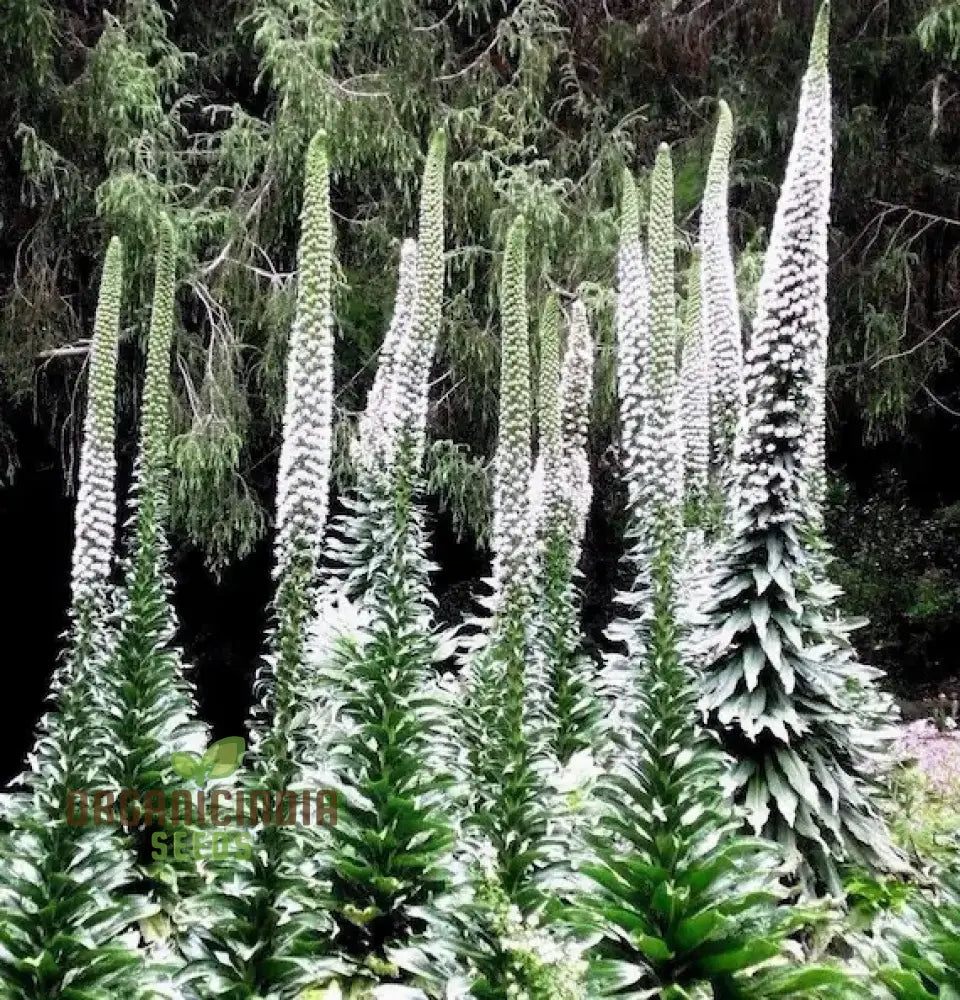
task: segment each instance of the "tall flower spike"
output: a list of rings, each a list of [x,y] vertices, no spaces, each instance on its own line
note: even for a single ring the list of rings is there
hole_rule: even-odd
[[[651,485],[652,513],[666,531],[678,532],[682,495],[682,469],[677,398],[674,218],[674,200],[672,163],[668,144],[660,144],[652,173],[648,244],[650,265],[650,313],[652,333],[651,364],[649,379],[650,405],[648,427]]]
[[[575,582],[590,495],[589,472],[585,449],[592,374],[592,348],[585,310],[579,299],[574,303],[566,353],[561,367],[559,353],[559,312],[553,313],[555,300],[550,299],[540,331],[540,464],[546,471],[545,505],[540,518],[535,616],[533,629],[534,665],[529,701],[540,700],[541,716],[545,721],[551,750],[562,767],[567,769],[576,755],[593,747],[600,704],[594,690],[595,666],[583,653],[580,626],[580,596]]]
[[[405,361],[417,294],[417,245],[415,240],[406,238],[401,245],[398,283],[393,316],[380,351],[378,367],[360,423],[360,438],[361,460],[371,468],[375,468],[385,460],[391,450],[397,422],[401,419],[410,389],[398,376]]]
[[[801,850],[813,875],[833,892],[843,893],[837,862],[851,861],[873,870],[895,870],[903,864],[890,842],[874,796],[893,733],[889,708],[876,686],[877,672],[856,663],[846,635],[850,627],[838,619],[832,606],[837,590],[825,582],[821,555],[803,544],[810,518],[805,472],[806,444],[824,308],[829,190],[824,134],[829,131],[829,103],[824,104],[829,9],[825,2],[818,17],[809,67],[803,81],[796,130],[759,286],[757,313],[747,357],[747,407],[736,442],[729,538],[724,541],[706,607],[714,626],[706,644],[709,660],[702,683],[701,707],[738,764],[729,774],[730,789],[746,807],[753,828]]]
[[[531,491],[531,512],[538,532],[563,503],[567,489],[563,465],[563,444],[560,403],[560,313],[559,302],[556,295],[550,295],[545,301],[539,325],[539,383],[538,404],[539,450]]]
[[[622,461],[631,511],[640,506],[639,496],[645,479],[641,471],[644,458],[645,419],[649,405],[647,380],[649,368],[650,340],[649,291],[647,271],[640,239],[640,227],[636,188],[631,173],[627,169],[623,173],[623,186],[621,210],[621,231],[618,261],[617,334],[617,382],[620,410]]]
[[[277,516],[276,575],[283,575],[297,551],[303,546],[314,566],[319,557],[323,530],[327,515],[330,476],[333,385],[333,348],[331,306],[331,224],[329,198],[329,169],[324,135],[321,131],[312,139],[307,153],[305,187],[299,251],[297,304],[288,354],[285,405],[277,493]]]
[[[704,350],[700,285],[701,272],[700,255],[696,253],[689,269],[682,352],[681,375],[681,422],[684,450],[684,479],[686,500],[695,509],[701,505],[707,496],[709,481],[710,437],[709,384]]]
[[[641,245],[637,196],[632,176],[626,170],[623,175],[620,245],[618,263],[617,340],[617,383],[620,406],[621,458],[627,495],[627,551],[622,562],[630,577],[627,588],[615,596],[620,611],[607,629],[607,638],[628,650],[626,657],[613,652],[606,656],[600,685],[608,707],[606,730],[611,746],[620,744],[623,733],[628,733],[635,700],[635,664],[644,662],[651,608],[650,575],[654,496],[661,471],[656,467],[653,428],[651,285]],[[670,234],[671,248],[673,235],[671,222]],[[668,210],[672,221],[672,204]]]
[[[116,730],[115,745],[122,750],[124,787],[139,787],[165,766],[169,750],[191,749],[203,740],[205,729],[197,721],[193,687],[186,679],[180,653],[174,644],[177,626],[170,593],[166,534],[170,375],[175,306],[175,234],[169,218],[163,218],[158,228],[153,299],[149,331],[137,461],[130,505],[134,511],[128,530],[119,620],[102,710]]]
[[[74,613],[84,604],[96,600],[109,580],[114,549],[116,526],[115,388],[122,281],[122,251],[119,239],[114,236],[108,247],[102,275],[88,370],[88,398],[80,463],[80,480],[75,516],[75,535],[72,572],[72,599]]]
[[[823,2],[816,24],[808,67],[802,84],[795,135],[777,208],[759,287],[746,384],[749,408],[737,441],[737,459],[751,468],[749,483],[740,477],[749,494],[743,498],[763,505],[769,522],[796,519],[801,499],[796,489],[808,473],[809,433],[803,430],[810,425],[825,337],[827,274],[827,235],[830,205],[830,119],[828,58],[829,3]],[[786,385],[770,375],[771,366],[792,372]],[[788,450],[792,460],[788,469],[782,466],[780,450]]]
[[[494,883],[524,917],[544,902],[536,873],[556,858],[557,842],[548,838],[553,797],[544,785],[548,762],[546,737],[544,676],[534,661],[531,625],[537,593],[537,555],[529,500],[531,493],[531,412],[524,218],[519,215],[507,232],[500,281],[502,347],[498,444],[494,463],[493,544],[493,597],[484,602],[493,614],[477,622],[482,631],[467,643],[462,711],[462,737],[470,778],[470,808],[476,820],[474,828],[492,848],[489,868],[474,889],[483,896]],[[459,927],[460,948],[466,944],[479,978],[486,978],[491,996],[506,995],[508,977],[488,946],[503,934],[483,909],[450,916]],[[552,336],[553,309],[548,305],[544,326],[548,344]],[[547,438],[556,443],[556,414],[547,417]],[[468,848],[478,860],[487,851],[473,839]]]
[[[410,416],[425,407],[427,384],[421,375],[433,359],[420,353],[434,344],[414,343],[408,323],[402,323],[383,388],[384,403],[380,413],[367,409],[370,418],[387,424],[376,432],[382,441],[377,464],[362,470],[356,489],[342,501],[345,511],[332,526],[324,547],[344,585],[328,590],[307,651],[304,691],[296,700],[303,751],[299,759],[302,783],[335,788],[342,803],[364,802],[360,810],[349,809],[323,838],[326,857],[314,889],[326,914],[348,932],[336,937],[339,964],[353,965],[359,977],[370,977],[369,955],[389,955],[394,948],[415,948],[416,925],[453,881],[448,855],[454,840],[448,817],[457,799],[454,777],[461,749],[453,731],[454,708],[436,673],[442,639],[435,626],[424,514],[420,502],[424,486],[422,464],[415,453]],[[393,977],[386,962],[375,976]],[[400,288],[397,313],[402,309],[404,288]],[[361,924],[355,918],[360,912],[368,914]]]
[[[526,297],[526,258],[525,249],[526,227],[523,216],[518,216],[507,233],[501,273],[501,322],[502,326],[500,420],[494,470],[494,498],[492,539],[495,585],[498,593],[503,584],[522,575],[529,555],[529,523],[528,506],[531,465],[531,423],[528,313]]]
[[[649,241],[653,338],[649,448],[653,479],[647,534],[642,538],[648,620],[640,660],[627,642],[626,684],[614,682],[615,701],[609,712],[624,748],[594,791],[595,812],[583,838],[589,854],[578,868],[595,887],[579,901],[591,917],[593,959],[589,969],[601,972],[584,993],[590,997],[645,996],[742,995],[741,982],[765,996],[760,965],[774,955],[787,955],[786,938],[796,927],[775,902],[779,894],[776,851],[768,844],[734,837],[738,818],[725,800],[719,781],[728,764],[698,722],[696,708],[697,676],[680,649],[677,611],[680,489],[676,410],[673,202],[669,151],[661,145],[653,173]],[[800,977],[791,984],[778,982],[768,995],[799,995]],[[756,935],[765,943],[760,951],[744,950],[744,935]]]
[[[540,360],[539,379],[539,403],[538,412],[541,447],[545,446],[555,451],[560,448],[562,440],[559,385],[560,379],[560,311],[558,297],[552,293],[545,301],[541,317],[539,331]]]
[[[728,209],[729,191],[729,167],[732,148],[733,122],[729,106],[722,99],[719,103],[719,116],[713,149],[709,165],[700,223],[701,263],[701,288],[704,340],[710,383],[711,434],[714,462],[721,478],[727,475],[732,458],[734,437],[744,405],[742,336],[734,265],[730,242]]]
[[[586,448],[589,428],[589,412],[593,391],[594,351],[586,308],[581,299],[575,299],[572,305],[567,345],[562,365],[560,398],[562,407],[562,430],[565,448]]]
[[[417,269],[417,291],[411,331],[412,343],[411,349],[416,356],[432,359],[424,365],[420,375],[420,387],[415,397],[422,401],[411,417],[411,427],[414,437],[414,463],[418,468],[425,446],[428,393],[432,363],[440,330],[444,273],[444,201],[443,197],[447,140],[445,130],[435,131],[430,143],[423,175],[420,204]]]
[[[827,290],[828,228],[825,223],[817,232],[820,264],[812,278],[817,290],[817,309],[814,319],[814,346],[812,354],[813,374],[811,381],[810,415],[805,448],[805,478],[810,494],[810,512],[813,525],[820,526],[825,486],[826,392],[829,328],[827,305]],[[828,67],[828,22],[825,14],[821,13],[812,45],[809,70],[811,101],[818,108],[814,115],[818,123],[819,155],[821,159],[819,178],[822,188],[820,195],[822,201],[829,205],[832,170],[831,89]]]
[[[575,519],[572,536],[575,552],[574,565],[578,561],[579,547],[582,542],[592,497],[589,464],[586,451],[589,422],[589,410],[592,397],[594,354],[586,308],[581,300],[577,298],[572,306],[568,340],[561,373],[560,400],[562,411],[562,430],[564,455],[568,478],[566,488],[572,499],[572,513]]]
[[[150,481],[150,490],[164,496],[169,434],[169,420],[170,366],[174,324],[175,288],[175,235],[171,221],[165,216],[161,222],[158,240],[153,305],[148,342],[147,363],[143,394],[143,410],[141,432],[141,475]]]
[[[134,982],[146,987],[152,973],[136,943],[136,927],[156,913],[156,903],[136,894],[144,876],[127,844],[107,826],[74,825],[63,807],[79,789],[115,786],[102,780],[103,771],[118,760],[118,748],[105,723],[112,718],[101,701],[113,639],[107,612],[112,604],[105,594],[113,554],[115,518],[114,473],[114,389],[122,279],[120,242],[113,238],[106,255],[89,364],[89,390],[80,472],[71,630],[66,649],[50,685],[55,706],[42,717],[26,772],[10,784],[16,791],[6,797],[0,845],[0,993],[3,997],[121,996]]]

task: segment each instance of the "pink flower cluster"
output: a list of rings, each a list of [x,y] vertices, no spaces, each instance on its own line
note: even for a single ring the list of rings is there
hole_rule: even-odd
[[[960,794],[960,729],[939,731],[931,719],[920,719],[903,726],[898,743],[899,756],[906,760],[916,761],[918,768],[938,792]]]

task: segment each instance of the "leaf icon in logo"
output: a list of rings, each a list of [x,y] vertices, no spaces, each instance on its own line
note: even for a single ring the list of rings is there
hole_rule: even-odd
[[[242,736],[224,738],[210,745],[204,754],[202,760],[202,765],[205,775],[214,778],[226,777],[234,773],[240,765],[245,751],[245,742]]]
[[[201,759],[198,753],[186,752],[173,752],[170,758],[172,768],[177,775],[187,780],[192,779],[201,766]]]

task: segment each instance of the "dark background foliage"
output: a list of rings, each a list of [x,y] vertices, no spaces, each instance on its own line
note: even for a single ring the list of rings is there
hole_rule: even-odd
[[[11,705],[13,743],[26,747],[64,624],[84,340],[90,333],[98,266],[109,234],[125,239],[127,275],[120,399],[123,460],[129,464],[155,220],[162,211],[173,217],[181,242],[173,542],[183,640],[198,668],[204,710],[222,736],[242,725],[269,592],[269,528],[303,149],[318,125],[330,132],[337,234],[338,483],[351,478],[346,442],[369,381],[392,298],[399,238],[412,232],[425,137],[442,122],[450,135],[447,292],[429,465],[446,611],[454,616],[483,563],[487,463],[495,430],[497,351],[495,250],[514,211],[531,219],[532,295],[580,290],[591,308],[599,349],[592,453],[597,491],[587,548],[588,626],[600,630],[618,549],[618,496],[611,322],[618,176],[626,164],[644,181],[658,142],[671,142],[677,171],[678,237],[684,258],[694,238],[718,95],[731,102],[736,123],[732,200],[733,231],[747,313],[788,148],[813,15],[813,0],[227,0],[204,4],[148,0],[7,0],[0,9],[0,478],[0,547],[5,563],[0,619],[11,649],[31,622],[24,650],[10,657],[22,689]],[[957,359],[960,105],[960,4],[930,0],[834,0],[832,52],[835,106],[835,189],[831,235],[830,532],[850,610],[871,618],[860,639],[865,657],[886,668],[899,694],[914,701],[950,684],[960,632],[960,462],[960,382]]]

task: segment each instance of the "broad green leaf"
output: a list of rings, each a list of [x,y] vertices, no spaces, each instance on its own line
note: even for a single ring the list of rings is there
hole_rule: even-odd
[[[779,941],[759,939],[738,948],[702,959],[699,964],[704,973],[710,976],[725,973],[730,973],[750,968],[780,953],[781,945]]]
[[[201,759],[199,755],[191,752],[173,752],[170,758],[172,768],[177,775],[188,780],[193,778],[196,771],[201,763]]]
[[[207,776],[215,778],[227,777],[235,772],[240,765],[245,751],[245,742],[242,736],[224,738],[210,745],[204,754],[203,759],[204,770]]]
[[[762,990],[764,998],[784,997],[798,995],[805,998],[807,991],[829,986],[841,990],[851,982],[850,976],[841,969],[824,966],[812,966],[805,968],[793,969],[775,974],[769,982],[765,982]]]
[[[898,969],[886,969],[880,971],[879,978],[891,991],[897,1000],[935,1000],[935,995],[927,991],[919,977],[916,973]]]
[[[722,915],[716,909],[708,909],[679,922],[675,932],[674,938],[677,945],[685,951],[690,951],[700,946],[714,931],[723,921]]]
[[[668,962],[674,957],[674,953],[662,938],[654,936],[641,934],[634,937],[634,942],[639,951],[648,959],[654,962]]]

